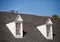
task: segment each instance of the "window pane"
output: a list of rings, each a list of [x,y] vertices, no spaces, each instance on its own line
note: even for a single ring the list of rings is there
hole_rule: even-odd
[[[20,28],[20,23],[16,23],[16,28]]]
[[[49,36],[50,28],[51,27],[47,25],[47,36]]]
[[[16,28],[16,35],[20,35],[20,31],[19,28]]]

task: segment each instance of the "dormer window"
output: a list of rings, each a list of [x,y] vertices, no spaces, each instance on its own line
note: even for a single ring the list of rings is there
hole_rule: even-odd
[[[46,23],[46,27],[47,35],[47,39],[53,39],[52,30],[52,22],[49,18]]]
[[[20,15],[19,14],[16,18],[15,22],[16,28],[16,38],[22,38],[23,36],[23,24],[22,26],[23,22],[23,21]]]
[[[47,32],[47,36],[48,38],[51,34],[51,30],[50,32],[51,28],[50,30],[51,26],[52,25],[46,25]]]
[[[21,33],[20,32],[20,27],[21,29],[20,24],[21,23],[16,23],[16,35],[20,35]]]
[[[47,36],[49,36],[50,26],[47,25]]]

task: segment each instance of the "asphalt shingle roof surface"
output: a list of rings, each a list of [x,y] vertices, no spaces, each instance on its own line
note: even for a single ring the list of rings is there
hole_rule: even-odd
[[[49,17],[40,16],[30,15],[24,14],[16,13],[4,12],[0,12],[0,42],[60,42],[60,19],[52,19],[51,17],[51,19],[53,23],[53,31],[54,35],[53,40],[49,40],[45,39],[45,38],[39,31],[36,27],[41,25],[45,24],[48,18]],[[16,17],[17,16],[19,15],[17,14],[20,14],[23,20],[23,28],[24,32],[23,30],[24,37],[22,39],[20,38],[15,38],[9,30],[6,25],[6,24],[14,21]]]

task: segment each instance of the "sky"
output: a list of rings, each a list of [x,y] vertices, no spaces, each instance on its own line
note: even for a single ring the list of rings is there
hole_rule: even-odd
[[[18,11],[20,13],[30,14],[34,15],[43,16],[51,16],[55,14],[59,16],[60,18],[60,0],[0,0],[0,11],[8,11],[8,12],[12,10]]]

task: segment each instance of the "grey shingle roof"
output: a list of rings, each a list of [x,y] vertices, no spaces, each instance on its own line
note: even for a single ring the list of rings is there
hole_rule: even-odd
[[[36,27],[37,26],[45,24],[45,23],[49,17],[40,16],[30,15],[25,14],[15,13],[4,12],[0,12],[0,42],[59,42],[60,40],[60,19],[55,19],[55,20],[51,18],[51,19],[53,23],[53,27],[54,39],[52,40],[46,40]],[[23,27],[24,31],[23,34],[24,32],[24,37],[21,39],[20,37],[19,39],[14,37],[6,26],[6,23],[9,23],[15,20],[15,19],[18,14],[20,14],[23,19]]]

